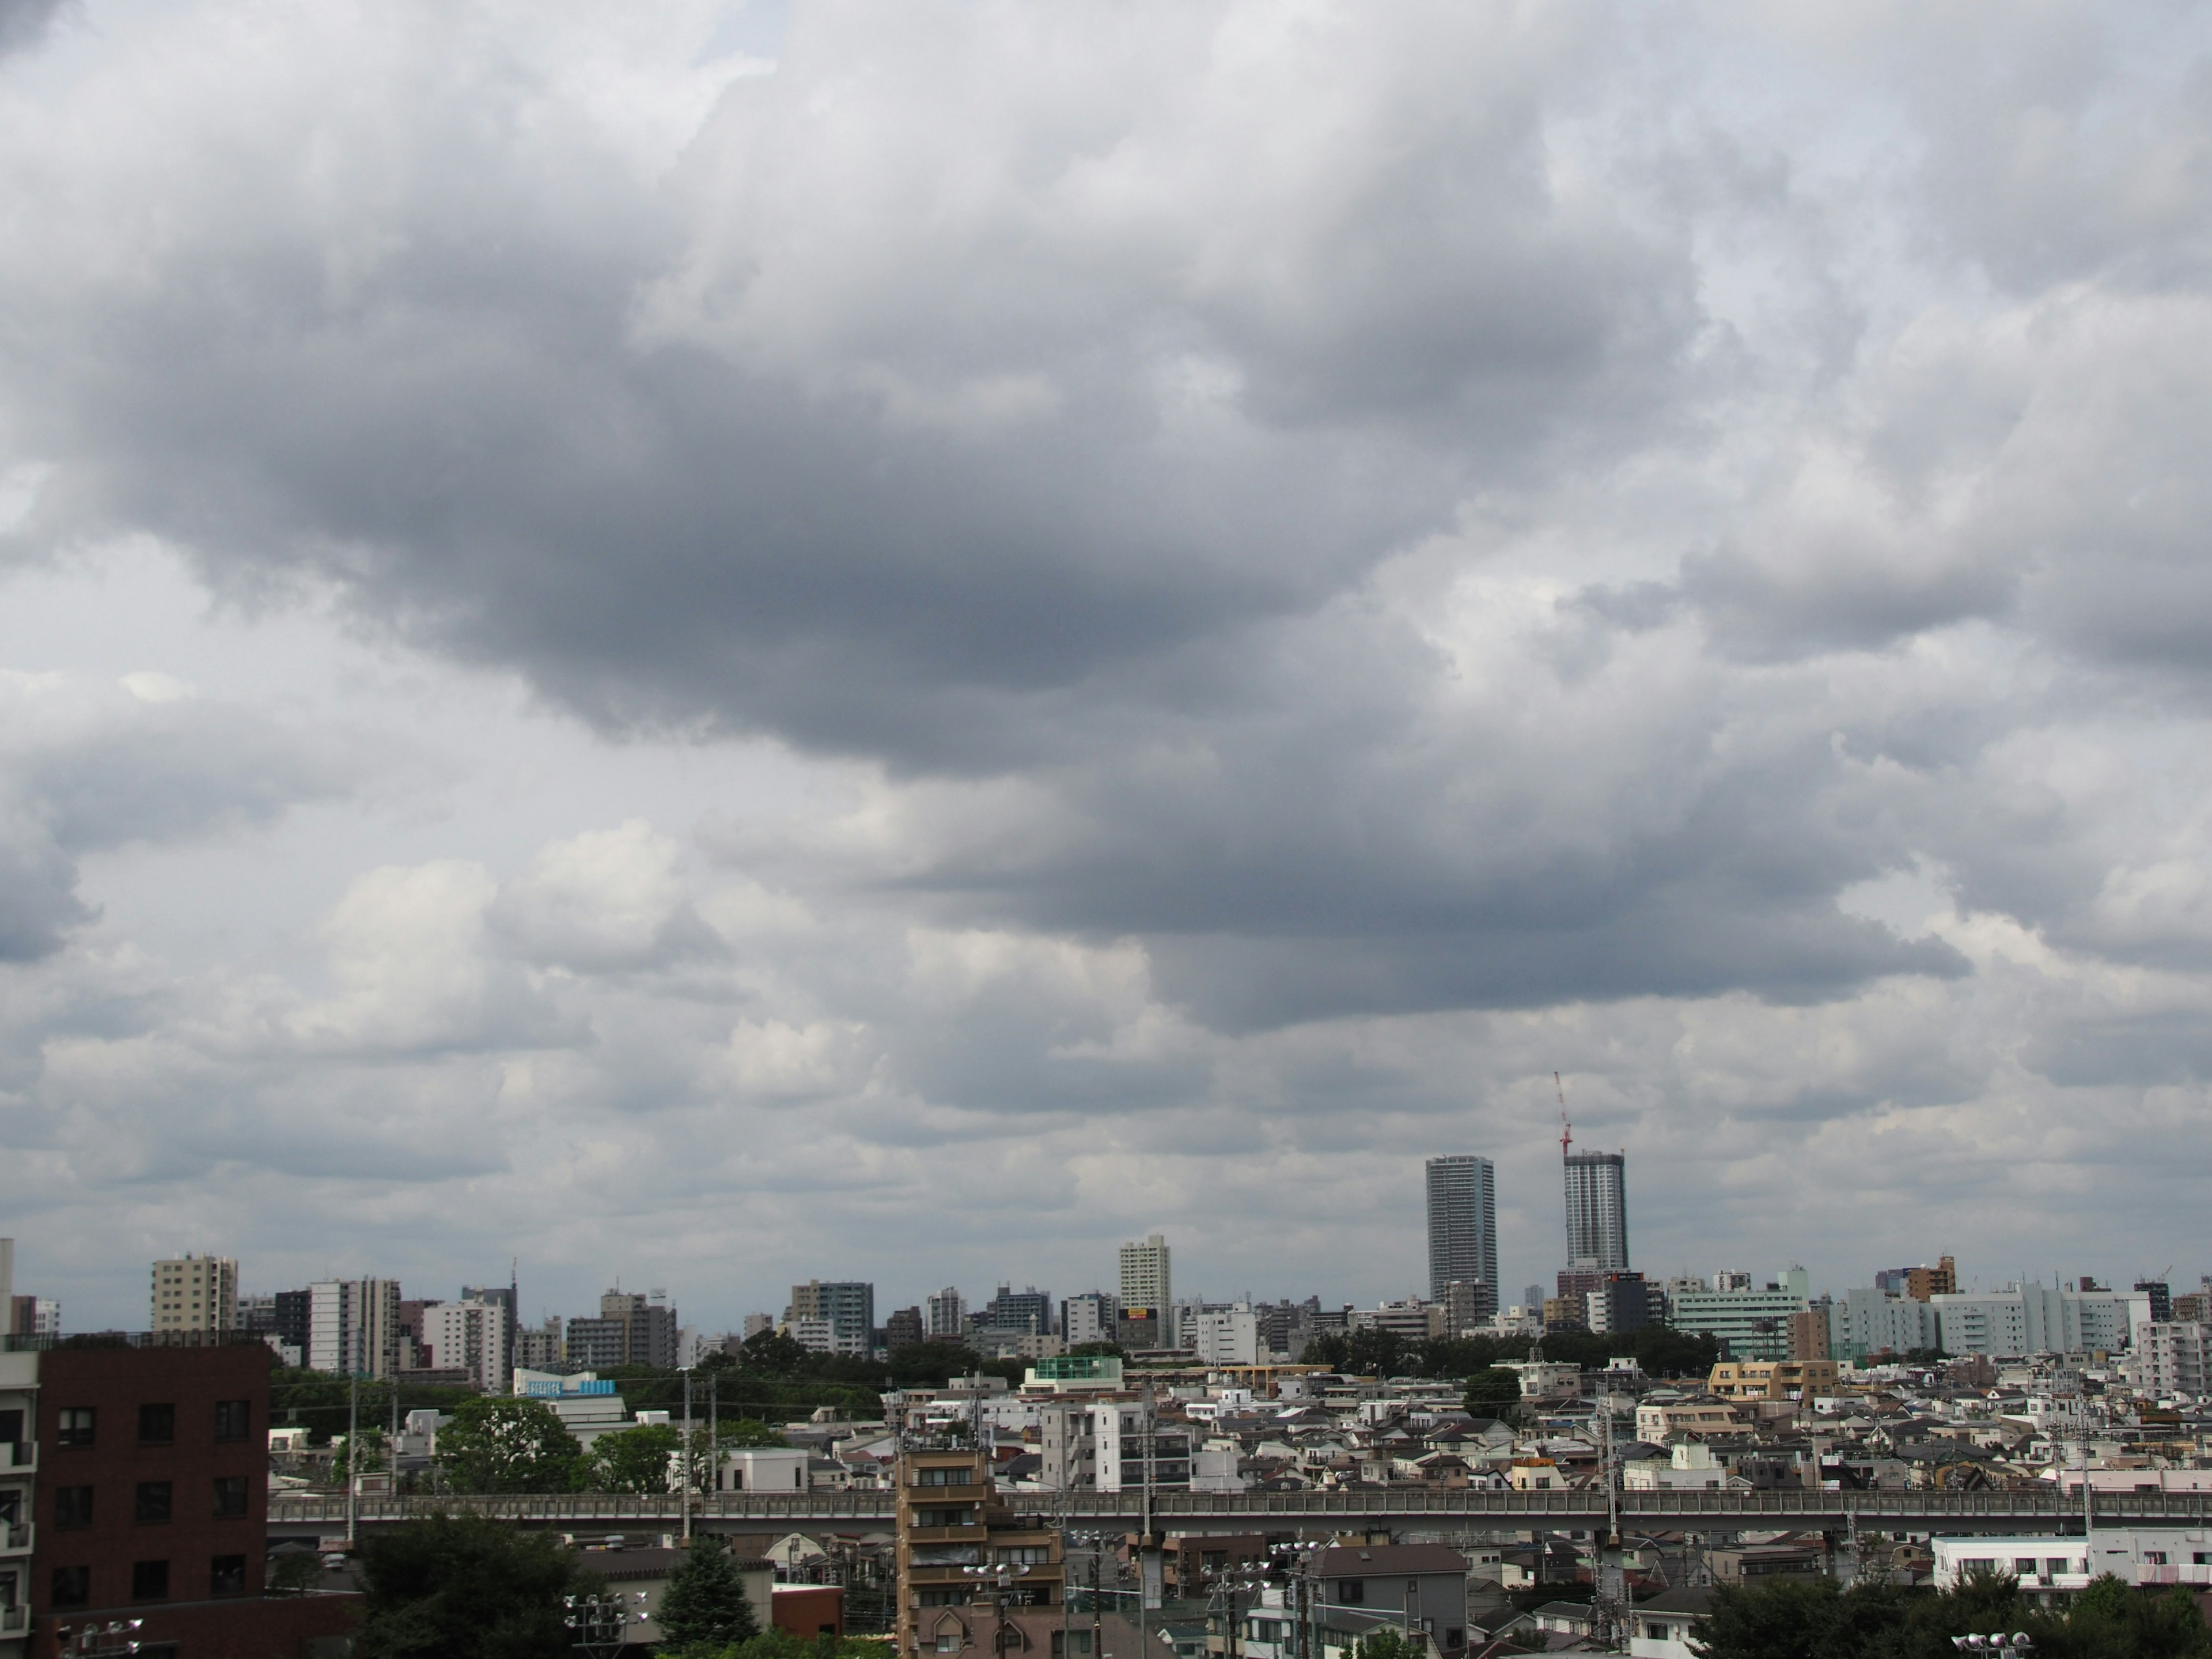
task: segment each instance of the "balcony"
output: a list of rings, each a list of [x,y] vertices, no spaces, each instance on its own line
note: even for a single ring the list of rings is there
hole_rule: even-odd
[[[910,1484],[902,1489],[904,1498],[908,1504],[918,1507],[933,1507],[938,1505],[984,1501],[992,1495],[992,1488],[981,1483],[955,1485],[934,1485]]]
[[[37,1443],[34,1440],[33,1441],[0,1442],[0,1474],[35,1471],[37,1465]]]
[[[0,1556],[27,1554],[33,1549],[33,1528],[31,1523],[20,1522],[0,1522]]]
[[[0,1636],[21,1635],[27,1632],[28,1609],[26,1606],[0,1607]]]
[[[914,1527],[908,1529],[906,1538],[913,1545],[975,1542],[983,1532],[979,1522],[971,1522],[959,1526]]]

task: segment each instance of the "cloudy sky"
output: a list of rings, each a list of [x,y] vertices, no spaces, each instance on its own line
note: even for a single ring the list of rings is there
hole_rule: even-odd
[[[526,1313],[578,1310],[617,1275],[717,1329],[808,1276],[872,1278],[882,1310],[942,1285],[1109,1284],[1120,1238],[1164,1230],[1182,1291],[1369,1300],[1424,1285],[1419,1159],[1467,1150],[1498,1159],[1507,1294],[1559,1266],[1557,1070],[1582,1144],[1626,1149],[1635,1259],[1652,1273],[1804,1263],[1831,1290],[1950,1250],[1969,1279],[2201,1272],[2212,1052],[2212,7],[2063,0],[1440,3],[481,0],[0,0],[0,1227],[72,1328],[142,1322],[146,1260],[188,1249],[239,1255],[249,1290],[377,1270],[433,1295],[521,1264]]]

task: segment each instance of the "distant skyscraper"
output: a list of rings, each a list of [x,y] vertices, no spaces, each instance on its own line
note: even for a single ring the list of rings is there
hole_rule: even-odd
[[[1172,1305],[1170,1247],[1161,1234],[1152,1233],[1141,1242],[1126,1243],[1120,1247],[1120,1304],[1124,1310],[1135,1307],[1162,1311]]]
[[[1577,1153],[1565,1152],[1566,1238],[1571,1268],[1621,1272],[1630,1267],[1625,1199],[1625,1155],[1619,1153],[1595,1152]]]
[[[1431,1158],[1426,1164],[1426,1201],[1431,1301],[1444,1303],[1447,1286],[1455,1282],[1475,1286],[1476,1319],[1487,1318],[1498,1310],[1494,1166],[1489,1159],[1472,1155],[1451,1155]]]

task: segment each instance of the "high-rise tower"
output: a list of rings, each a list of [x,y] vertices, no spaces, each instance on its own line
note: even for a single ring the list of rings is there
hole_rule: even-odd
[[[1626,1271],[1630,1266],[1625,1198],[1625,1155],[1618,1152],[1565,1152],[1565,1210],[1568,1261],[1571,1269],[1607,1272]]]
[[[1455,1282],[1474,1286],[1475,1319],[1486,1319],[1498,1310],[1494,1167],[1490,1159],[1471,1155],[1449,1155],[1429,1159],[1426,1164],[1426,1200],[1431,1301],[1443,1304],[1447,1298],[1447,1287]]]

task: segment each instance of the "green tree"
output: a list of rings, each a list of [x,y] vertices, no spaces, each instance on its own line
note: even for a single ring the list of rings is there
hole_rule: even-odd
[[[1520,1379],[1515,1372],[1495,1366],[1487,1366],[1468,1376],[1464,1405],[1470,1414],[1479,1417],[1498,1417],[1516,1407],[1520,1398]]]
[[[592,1488],[602,1492],[646,1494],[666,1492],[675,1489],[672,1461],[682,1449],[683,1436],[676,1427],[660,1424],[648,1424],[600,1436],[592,1447]]]
[[[782,1433],[768,1424],[755,1419],[744,1419],[718,1425],[718,1436],[721,1447],[731,1449],[775,1449],[786,1448],[790,1443]]]
[[[353,1650],[357,1659],[567,1659],[572,1651],[563,1599],[587,1592],[597,1583],[577,1571],[573,1556],[551,1534],[478,1517],[440,1516],[410,1522],[369,1540],[359,1555],[366,1614]]]
[[[268,1555],[265,1581],[270,1594],[300,1595],[321,1582],[322,1570],[319,1553],[308,1548],[292,1548]]]
[[[749,1641],[758,1633],[757,1621],[746,1595],[744,1580],[726,1540],[711,1534],[694,1539],[671,1572],[656,1617],[667,1641],[673,1644],[727,1644]]]
[[[587,1461],[556,1413],[541,1401],[507,1396],[475,1396],[455,1407],[451,1423],[439,1430],[435,1446],[439,1462],[452,1486],[464,1492],[561,1492],[580,1489],[588,1471]]]
[[[1383,1626],[1371,1631],[1358,1639],[1353,1650],[1354,1659],[1424,1659],[1427,1650],[1425,1644],[1417,1644],[1398,1630]]]

